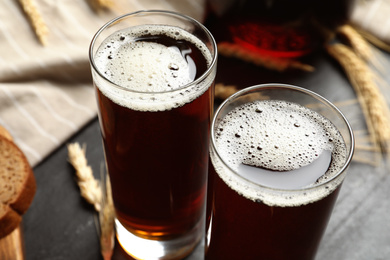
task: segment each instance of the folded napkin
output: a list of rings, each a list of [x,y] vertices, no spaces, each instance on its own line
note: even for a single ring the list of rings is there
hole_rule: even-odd
[[[113,18],[126,13],[146,9],[156,9],[178,11],[202,21],[205,9],[203,0],[111,0],[112,6],[105,10],[96,10],[90,5],[93,0],[78,0],[58,1],[36,0],[1,0],[0,5],[0,124],[7,128],[13,136],[18,146],[23,150],[32,166],[36,166],[40,162],[49,154],[96,116],[97,110],[88,57],[88,50],[91,39],[97,30],[104,24]],[[33,4],[47,28],[46,46],[42,45],[36,36],[32,27],[20,2]]]

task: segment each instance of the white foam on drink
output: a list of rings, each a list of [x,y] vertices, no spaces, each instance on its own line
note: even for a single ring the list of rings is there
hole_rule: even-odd
[[[161,111],[179,107],[195,99],[206,91],[211,84],[215,75],[210,75],[209,79],[186,89],[181,88],[195,80],[196,65],[189,55],[185,55],[177,48],[150,41],[142,41],[141,37],[154,37],[154,35],[164,35],[176,40],[185,40],[194,44],[203,54],[209,67],[212,61],[211,53],[203,42],[191,34],[179,28],[159,25],[147,25],[133,27],[114,33],[103,42],[96,53],[95,60],[96,68],[110,81],[123,88],[114,87],[95,76],[95,83],[102,93],[116,103],[135,110],[146,111]]]
[[[339,183],[317,189],[316,194],[308,192],[286,192],[287,196],[280,196],[281,191],[269,192],[264,192],[256,188],[255,183],[274,189],[295,190],[303,189],[318,184],[331,177],[343,166],[346,159],[346,148],[342,136],[331,122],[316,112],[297,104],[288,102],[266,100],[268,101],[257,101],[243,105],[230,112],[218,122],[215,132],[216,145],[220,156],[229,167],[249,181],[244,183],[238,178],[228,174],[228,170],[223,168],[222,164],[212,154],[212,159],[216,169],[221,178],[233,189],[254,201],[259,200],[271,205],[287,206],[305,204],[313,200],[317,200],[325,196],[335,189]]]
[[[243,177],[256,183],[259,183],[268,187],[282,189],[298,189],[309,186],[316,182],[327,170],[331,162],[331,155],[330,151],[324,150],[319,157],[311,163],[305,166],[285,172],[275,171],[269,170],[264,168],[254,167],[244,164],[240,164],[238,167],[238,171]]]

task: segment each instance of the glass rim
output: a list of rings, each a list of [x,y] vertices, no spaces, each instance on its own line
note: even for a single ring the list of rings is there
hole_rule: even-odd
[[[213,36],[209,30],[201,23],[195,19],[187,15],[183,14],[173,11],[165,10],[151,9],[149,10],[141,10],[124,14],[112,19],[106,23],[96,32],[91,41],[89,48],[89,61],[92,68],[103,80],[107,82],[112,86],[127,92],[142,94],[149,94],[153,95],[170,93],[180,91],[191,87],[198,84],[207,78],[212,72],[217,63],[217,44]],[[97,67],[95,63],[93,50],[98,37],[100,36],[102,32],[112,25],[116,23],[125,18],[135,16],[142,15],[146,15],[151,14],[166,15],[172,17],[178,17],[186,20],[194,24],[203,30],[210,39],[214,53],[210,52],[212,60],[206,71],[200,76],[194,80],[178,88],[172,90],[152,92],[144,91],[136,91],[122,86],[112,81],[105,76]],[[161,25],[165,25],[163,22]]]
[[[310,90],[293,85],[280,83],[268,83],[266,84],[260,84],[248,87],[240,90],[230,96],[222,102],[215,112],[211,125],[211,131],[210,133],[211,139],[210,143],[214,152],[218,158],[228,170],[232,172],[238,178],[246,181],[257,187],[278,192],[290,193],[303,191],[307,191],[328,185],[330,183],[341,176],[347,169],[352,160],[355,148],[355,140],[352,128],[345,116],[336,106],[324,97]],[[320,183],[300,188],[289,189],[283,188],[277,188],[257,183],[238,174],[236,170],[232,169],[225,161],[218,151],[215,140],[215,126],[217,117],[224,107],[230,103],[238,97],[257,89],[270,89],[272,88],[282,88],[300,92],[311,96],[329,106],[340,116],[347,127],[350,138],[350,145],[347,158],[342,167],[332,176],[325,181]]]

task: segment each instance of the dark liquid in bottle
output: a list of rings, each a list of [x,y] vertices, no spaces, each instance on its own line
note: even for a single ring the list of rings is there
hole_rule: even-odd
[[[301,0],[294,1],[288,0],[258,0],[230,1],[231,5],[228,9],[221,13],[223,6],[219,3],[220,1],[209,0],[209,24],[215,24],[212,30],[218,41],[227,41],[234,42],[245,48],[264,56],[283,58],[287,58],[300,57],[308,54],[319,48],[324,40],[323,28],[332,29],[341,24],[345,23],[349,12],[350,0],[337,0],[323,1]]]

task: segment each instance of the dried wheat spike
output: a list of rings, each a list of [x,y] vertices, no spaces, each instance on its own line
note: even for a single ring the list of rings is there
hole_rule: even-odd
[[[19,0],[20,3],[32,26],[37,37],[41,44],[45,46],[47,43],[47,36],[49,31],[43,19],[38,10],[33,2],[33,0]]]
[[[346,24],[337,28],[337,33],[342,36],[346,38],[354,51],[356,52],[356,54],[366,61],[369,61],[374,57],[372,49],[370,45],[362,36],[359,32],[354,29],[351,25]]]
[[[386,100],[378,87],[375,80],[377,76],[374,73],[363,60],[356,55],[350,48],[342,44],[335,44],[326,46],[328,53],[340,63],[347,75],[351,83],[354,88],[363,111],[370,133],[378,143],[382,149],[382,152],[387,152],[388,146],[390,142],[390,112]]]
[[[99,181],[94,178],[91,167],[87,163],[85,155],[85,146],[83,150],[77,142],[72,144],[68,144],[68,152],[69,160],[72,165],[76,171],[76,175],[78,179],[78,183],[82,197],[84,197],[90,204],[94,205],[96,211],[101,211],[102,192]]]
[[[236,86],[232,85],[225,85],[221,83],[217,83],[215,86],[215,97],[223,100],[227,98],[233,94],[238,90]]]
[[[108,9],[112,7],[114,3],[113,0],[88,0],[93,8],[97,11],[104,9]]]
[[[372,44],[378,48],[383,50],[387,52],[390,52],[390,44],[382,40],[370,33],[364,30],[357,28],[355,28],[358,33],[365,39]]]
[[[101,253],[104,260],[108,260],[111,259],[113,252],[115,231],[114,226],[115,212],[112,197],[111,186],[109,177],[106,173],[105,183],[102,188],[103,192],[102,209],[99,213],[100,233],[100,239]],[[101,180],[104,180],[103,171],[101,171]]]
[[[314,71],[313,67],[295,60],[284,58],[277,58],[269,56],[261,55],[246,49],[237,44],[226,42],[222,42],[218,44],[218,50],[219,54],[224,56],[237,58],[254,64],[260,66],[270,69],[282,72],[291,69],[296,69],[308,72]]]

